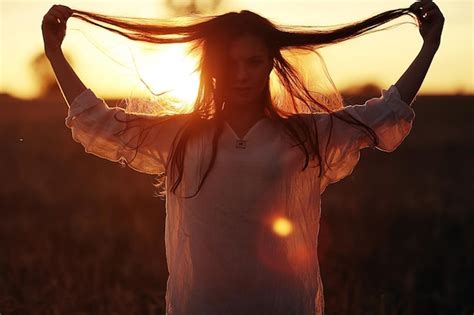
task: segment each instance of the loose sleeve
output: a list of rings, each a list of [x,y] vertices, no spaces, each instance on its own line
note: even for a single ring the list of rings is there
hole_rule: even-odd
[[[318,112],[316,122],[317,131],[322,162],[326,164],[324,168],[320,183],[320,192],[323,193],[327,186],[340,180],[352,173],[360,158],[360,150],[369,147],[373,147],[374,143],[367,130],[360,126],[354,125],[327,113],[319,114]],[[363,105],[349,105],[340,110],[350,115],[374,130],[379,143],[374,147],[381,151],[393,152],[410,133],[415,115],[413,108],[402,100],[396,85],[391,85],[388,90],[382,89],[381,97],[368,99]]]
[[[153,174],[158,174],[165,171],[167,160],[174,138],[189,118],[191,114],[185,114],[165,116],[159,116],[126,112],[122,107],[109,107],[103,99],[97,97],[91,89],[87,89],[75,98],[68,108],[68,114],[65,120],[65,125],[71,129],[73,140],[82,144],[86,152],[108,160],[127,164],[131,168],[142,173]]]

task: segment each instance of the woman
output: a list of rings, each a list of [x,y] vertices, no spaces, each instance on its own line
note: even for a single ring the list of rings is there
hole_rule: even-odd
[[[415,115],[411,106],[440,43],[444,18],[436,4],[428,0],[415,3],[407,9],[392,10],[353,24],[325,31],[285,29],[250,11],[233,12],[204,19],[194,23],[174,25],[165,23],[134,23],[132,19],[112,17],[75,10],[59,5],[53,6],[44,17],[42,25],[45,49],[69,108],[66,124],[72,131],[73,138],[84,146],[86,151],[112,161],[124,162],[137,171],[150,174],[161,174],[167,211],[165,237],[169,276],[166,295],[167,314],[324,314],[324,302],[317,253],[321,195],[327,186],[351,174],[360,157],[360,150],[369,147],[388,152],[395,150],[410,132]],[[65,35],[66,21],[71,15],[132,39],[160,44],[189,42],[201,53],[199,94],[190,113],[172,115],[145,115],[109,107],[81,82],[62,54],[61,44]],[[328,99],[306,88],[298,72],[282,55],[283,51],[316,48],[353,38],[405,14],[416,15],[423,42],[421,51],[399,80],[378,98],[369,99],[365,104],[342,107],[341,98]],[[271,93],[269,77],[273,70],[278,76],[283,97],[278,100]]]

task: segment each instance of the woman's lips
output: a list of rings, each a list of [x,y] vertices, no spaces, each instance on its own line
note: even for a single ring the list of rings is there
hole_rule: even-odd
[[[235,91],[243,93],[247,92],[253,89],[251,87],[247,87],[245,88],[234,88]]]

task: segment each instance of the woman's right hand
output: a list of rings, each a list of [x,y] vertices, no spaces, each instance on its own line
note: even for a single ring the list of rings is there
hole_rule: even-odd
[[[49,10],[44,16],[42,22],[42,31],[45,51],[46,55],[56,52],[60,51],[62,42],[63,42],[66,32],[66,23],[69,17],[73,14],[73,10],[66,6],[60,5],[53,5]]]

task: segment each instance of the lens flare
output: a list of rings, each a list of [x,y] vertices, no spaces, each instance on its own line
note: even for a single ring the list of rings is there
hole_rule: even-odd
[[[292,232],[293,228],[291,221],[283,217],[278,217],[273,223],[273,232],[282,237],[286,237],[287,236]]]

